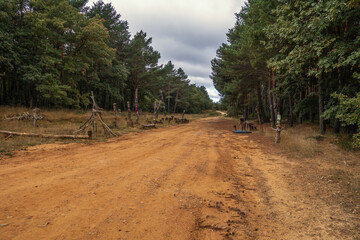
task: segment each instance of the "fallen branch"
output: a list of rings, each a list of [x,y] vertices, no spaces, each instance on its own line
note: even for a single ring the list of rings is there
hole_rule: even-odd
[[[4,134],[7,136],[12,135],[29,137],[33,137],[50,138],[58,138],[75,139],[88,139],[91,137],[88,135],[57,135],[45,134],[27,133],[18,132],[4,131],[0,130],[0,133]]]
[[[142,129],[155,128],[156,128],[155,124],[144,124],[143,126],[142,124]]]
[[[10,121],[13,120],[31,120],[36,118],[34,116],[29,114],[28,112],[25,112],[21,114],[17,114],[16,116],[9,116],[9,117],[5,115],[4,116],[4,120]],[[37,120],[41,120],[45,118],[44,117],[43,115],[40,115],[36,117]]]

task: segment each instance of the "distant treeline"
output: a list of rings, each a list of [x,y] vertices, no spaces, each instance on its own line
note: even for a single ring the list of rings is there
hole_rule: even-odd
[[[339,132],[341,124],[354,132],[360,128],[360,13],[359,0],[309,0],[305,1],[295,0],[249,0],[236,16],[237,20],[234,28],[230,29],[227,35],[228,43],[221,46],[217,51],[217,56],[212,62],[212,78],[215,86],[222,96],[222,104],[228,109],[230,114],[235,115],[241,114],[247,117],[251,116],[264,122],[271,120],[273,126],[278,111],[292,124],[296,120],[301,123],[305,121],[313,122],[318,120],[321,133],[325,132],[327,125],[333,127],[334,132]],[[354,138],[360,143],[360,134],[355,134]]]
[[[158,65],[160,54],[151,47],[152,39],[142,30],[133,36],[129,34],[127,21],[122,20],[111,4],[106,4],[101,1],[96,2],[90,7],[85,6],[89,0],[0,0],[0,105],[51,106],[57,106],[73,108],[82,108],[90,106],[90,92],[94,91],[95,97],[98,104],[107,109],[112,108],[112,103],[117,103],[119,108],[126,109],[126,102],[130,101],[133,108],[138,104],[139,109],[146,111],[152,111],[155,101],[162,101],[162,108],[169,112],[179,112],[185,110],[189,113],[197,113],[202,110],[211,108],[212,104],[205,87],[198,87],[190,83],[188,77],[181,68],[176,69],[170,61],[165,65]]]

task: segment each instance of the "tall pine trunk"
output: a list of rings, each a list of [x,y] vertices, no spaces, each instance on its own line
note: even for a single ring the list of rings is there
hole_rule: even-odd
[[[339,119],[335,117],[334,122],[333,129],[333,133],[335,133],[335,134],[340,132],[340,123]],[[338,90],[340,91],[342,88],[342,73],[341,68],[338,68]]]
[[[272,127],[275,127],[275,116],[273,107],[273,103],[271,90],[272,90],[271,84],[272,80],[272,71],[273,70],[269,69],[268,87],[268,94],[269,110],[271,119],[271,123]]]
[[[134,77],[134,89],[135,87],[134,94],[134,106],[133,106],[135,110],[137,109],[138,105],[138,84],[139,86],[138,74],[139,73],[135,72]]]
[[[293,127],[294,120],[293,119],[293,111],[292,98],[290,94],[289,96],[289,109],[290,117],[289,115],[290,119],[290,127]]]
[[[258,107],[259,123],[261,126],[263,119],[264,121],[264,112],[262,102],[261,91],[260,87],[260,82],[258,82],[257,85],[256,89],[257,91]]]
[[[3,84],[3,88],[2,101],[3,99],[2,104],[7,104],[7,88],[6,83],[7,79],[6,74],[5,72],[2,78],[3,82],[2,80]]]
[[[303,122],[303,118],[301,110],[299,113],[299,123],[302,124]],[[303,99],[303,93],[304,92],[300,91],[300,101],[304,100]]]
[[[167,95],[168,100],[167,98],[168,102],[167,105],[168,105],[167,109],[170,114],[170,92],[171,88],[170,84],[170,80],[169,79],[168,90],[168,97]]]
[[[324,110],[323,96],[322,87],[322,73],[321,73],[318,79],[319,81],[318,93],[319,107],[319,122],[320,132],[321,134],[325,134],[326,129],[325,120],[323,116],[322,117]]]
[[[276,87],[276,81],[274,72],[272,72],[272,91],[273,89],[272,94],[272,104],[274,115],[274,125],[275,127],[277,113],[281,110],[277,108],[280,106],[278,106],[280,102],[280,99],[277,99],[276,95],[274,91]]]
[[[178,88],[176,94],[175,102],[174,109],[174,114],[176,112],[177,102],[178,104],[178,99],[180,88]]]

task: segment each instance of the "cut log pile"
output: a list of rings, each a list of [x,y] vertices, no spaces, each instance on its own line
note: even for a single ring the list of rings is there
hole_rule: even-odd
[[[7,120],[11,121],[12,120],[31,120],[35,119],[35,116],[27,112],[23,112],[23,113],[15,115],[16,116],[8,116],[4,115],[4,119]],[[38,119],[36,120],[40,120],[44,119],[44,115],[40,115],[36,117]]]
[[[117,134],[111,130],[109,126],[104,122],[102,115],[104,109],[103,109],[97,105],[92,91],[91,94],[92,103],[93,103],[91,116],[83,123],[81,125],[78,130],[73,132],[74,135],[60,135],[50,134],[30,133],[20,132],[6,131],[0,130],[0,134],[4,134],[6,139],[8,139],[14,136],[36,137],[45,138],[56,138],[79,139],[92,139],[92,135],[97,133],[97,123],[100,123],[104,130],[105,135],[115,136],[116,138]],[[146,119],[146,124],[141,125],[141,129],[151,129],[156,128],[156,124],[164,124],[165,120],[170,124],[173,119],[177,124],[185,123],[189,123],[189,120],[184,117],[186,111],[183,111],[181,118],[175,118],[174,116],[168,117],[165,114],[165,118],[159,119],[157,113],[160,107],[160,103],[155,103],[156,109],[155,114],[153,120]],[[33,125],[38,128],[37,120],[42,120],[45,116],[40,114],[40,108],[35,108],[32,115],[28,112],[24,112],[20,114],[9,116],[4,115],[4,120],[33,120]],[[126,119],[127,127],[134,127],[134,124],[131,118],[130,102],[127,102],[128,111],[128,115]],[[117,128],[118,126],[117,122],[118,116],[117,114],[116,103],[113,104],[114,118],[114,127]],[[87,128],[92,128],[92,130],[87,131],[88,135],[79,135],[80,132],[86,132]],[[137,117],[137,123],[139,123],[139,111],[136,111]]]

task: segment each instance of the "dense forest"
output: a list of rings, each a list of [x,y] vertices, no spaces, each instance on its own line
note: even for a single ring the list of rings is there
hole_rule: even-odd
[[[331,127],[333,132],[346,131],[354,134],[354,142],[360,147],[360,11],[359,0],[283,0],[249,0],[239,13],[237,13],[235,26],[227,33],[228,42],[218,48],[216,58],[212,60],[212,78],[215,86],[222,96],[221,103],[234,117],[241,114],[246,118],[254,118],[262,123],[270,121],[274,127],[276,115],[279,111],[291,126],[295,121],[299,123],[308,122],[318,122],[322,135],[326,130],[327,126]]]
[[[0,105],[21,105],[31,107],[39,106],[53,107],[86,108],[90,103],[90,93],[93,91],[99,105],[107,109],[112,108],[112,103],[117,103],[120,108],[126,108],[126,102],[130,101],[133,108],[137,106],[144,111],[152,111],[155,101],[162,102],[162,109],[170,113],[184,111],[191,113],[197,113],[212,107],[212,103],[205,88],[192,85],[185,72],[180,68],[176,68],[170,61],[164,65],[159,65],[160,53],[151,46],[152,40],[145,32],[141,31],[132,36],[129,31],[128,22],[121,19],[121,15],[117,13],[112,5],[99,1],[89,7],[86,0],[0,0]]]

